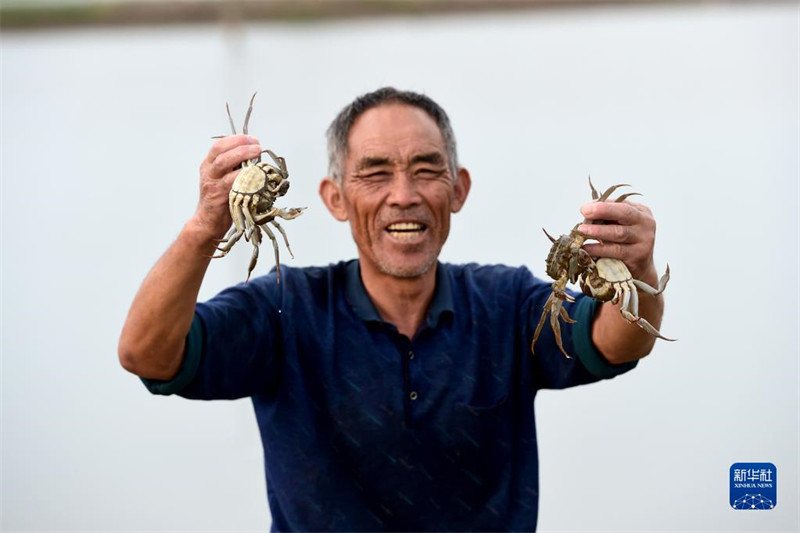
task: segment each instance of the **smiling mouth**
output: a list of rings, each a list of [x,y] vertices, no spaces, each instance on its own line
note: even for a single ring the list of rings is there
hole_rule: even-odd
[[[391,236],[402,239],[404,238],[409,239],[421,235],[427,228],[426,224],[410,222],[404,222],[400,223],[395,223],[388,226],[386,230]]]

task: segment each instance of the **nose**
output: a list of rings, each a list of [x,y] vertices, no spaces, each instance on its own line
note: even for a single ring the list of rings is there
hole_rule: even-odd
[[[396,207],[405,208],[417,205],[421,203],[421,197],[417,189],[417,183],[409,176],[407,172],[400,170],[393,177],[390,183],[390,188],[387,203],[391,206]]]

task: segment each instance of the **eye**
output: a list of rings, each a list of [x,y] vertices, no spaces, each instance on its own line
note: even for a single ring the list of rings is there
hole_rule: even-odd
[[[444,171],[444,169],[438,168],[422,167],[415,170],[415,176],[422,179],[431,179],[439,177]]]
[[[390,172],[383,170],[378,170],[376,171],[371,171],[363,173],[361,177],[368,179],[384,179],[390,177]]]

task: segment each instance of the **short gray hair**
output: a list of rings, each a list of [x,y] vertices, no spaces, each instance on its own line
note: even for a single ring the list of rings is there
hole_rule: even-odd
[[[418,108],[427,113],[437,124],[442,135],[447,153],[449,168],[453,179],[456,180],[458,166],[455,136],[449,118],[443,108],[428,96],[410,91],[400,91],[392,87],[384,87],[362,95],[341,110],[327,130],[327,143],[329,162],[329,175],[338,181],[342,178],[344,161],[347,155],[348,139],[351,128],[357,118],[366,111],[384,104],[403,104]]]

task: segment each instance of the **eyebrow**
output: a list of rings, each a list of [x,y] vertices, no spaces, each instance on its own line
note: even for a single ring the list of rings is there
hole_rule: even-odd
[[[426,163],[436,165],[444,165],[444,158],[441,153],[437,152],[431,152],[413,156],[410,162],[412,164]]]
[[[357,170],[361,170],[370,168],[374,167],[383,166],[391,164],[391,160],[387,157],[381,156],[366,156],[359,160],[357,164]]]
[[[392,161],[389,157],[383,156],[365,156],[359,160],[356,166],[356,170],[363,170],[376,167],[392,165]],[[410,161],[410,165],[421,164],[444,165],[444,156],[439,152],[429,152],[427,153],[419,154],[412,157]]]

